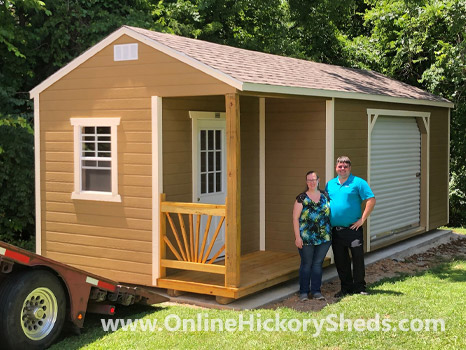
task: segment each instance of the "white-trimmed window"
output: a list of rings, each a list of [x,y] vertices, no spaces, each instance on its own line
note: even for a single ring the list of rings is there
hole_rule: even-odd
[[[74,128],[74,191],[72,194],[72,199],[78,199],[121,202],[121,198],[118,192],[117,146],[117,127],[120,122],[120,118],[71,118],[70,121]]]

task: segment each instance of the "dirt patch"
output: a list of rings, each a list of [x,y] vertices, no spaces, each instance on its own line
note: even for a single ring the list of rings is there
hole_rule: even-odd
[[[370,285],[384,278],[388,278],[406,274],[413,275],[433,267],[441,263],[460,258],[466,258],[466,237],[459,237],[447,243],[431,248],[424,252],[412,255],[402,258],[389,258],[381,260],[366,267],[366,281],[370,290]],[[280,307],[286,307],[301,311],[318,311],[329,304],[337,302],[339,298],[334,298],[334,294],[340,290],[340,283],[338,278],[322,284],[322,293],[326,298],[326,300],[309,300],[304,302],[300,301],[297,294],[290,297],[278,303],[273,304],[267,307],[273,309]]]

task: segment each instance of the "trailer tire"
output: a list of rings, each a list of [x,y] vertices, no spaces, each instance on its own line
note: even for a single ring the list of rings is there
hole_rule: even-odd
[[[66,311],[66,296],[61,283],[55,275],[50,272],[42,270],[29,270],[11,276],[1,285],[0,294],[0,336],[2,340],[1,349],[45,349],[51,345],[61,332],[64,324]]]

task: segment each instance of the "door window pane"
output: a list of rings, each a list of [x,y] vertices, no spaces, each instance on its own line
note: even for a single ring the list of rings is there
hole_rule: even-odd
[[[206,148],[206,132],[205,130],[201,130],[200,133],[200,148],[201,150],[205,150]]]
[[[208,150],[213,150],[214,148],[214,130],[209,130],[208,133]]]
[[[206,164],[206,152],[201,152],[201,171],[202,173],[206,172],[207,167]]]
[[[216,192],[221,192],[222,190],[221,176],[221,172],[217,172],[216,175]]]
[[[216,147],[214,147],[218,150],[221,149],[221,130],[216,130],[215,133],[215,141]]]
[[[214,154],[213,152],[209,152],[208,155],[208,169],[209,171],[213,171],[214,169]]]
[[[208,185],[209,193],[213,193],[214,191],[214,173],[209,173],[208,176]]]
[[[207,188],[206,179],[206,174],[201,174],[201,194],[205,194],[206,192],[206,186]]]
[[[217,151],[216,154],[216,163],[215,170],[217,171],[221,171],[221,151]]]

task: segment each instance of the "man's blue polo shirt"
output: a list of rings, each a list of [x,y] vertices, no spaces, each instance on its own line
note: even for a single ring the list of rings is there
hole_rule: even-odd
[[[333,227],[338,226],[348,227],[353,223],[360,219],[362,215],[361,208],[362,201],[375,196],[374,195],[367,182],[363,179],[350,174],[346,182],[341,185],[337,177],[329,181],[326,186],[326,190],[330,198],[330,207],[331,211],[330,216],[330,222]]]

